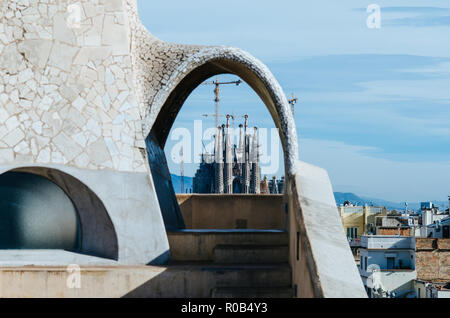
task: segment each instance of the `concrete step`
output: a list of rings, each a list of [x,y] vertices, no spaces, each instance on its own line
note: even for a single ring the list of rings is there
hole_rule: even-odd
[[[215,287],[280,287],[289,286],[291,283],[291,267],[287,264],[262,264],[264,265],[246,264],[232,265],[226,264],[203,266],[201,271],[209,272],[214,277]]]
[[[212,298],[293,298],[293,292],[291,287],[264,287],[260,288],[248,287],[222,287],[213,289],[212,294]]]
[[[218,263],[239,264],[250,264],[273,263],[271,264],[280,263],[288,263],[288,245],[217,245],[214,249],[214,262]]]
[[[287,232],[279,230],[180,230],[182,231],[170,232],[168,234],[170,248],[171,260],[176,262],[195,261],[214,261],[214,250],[217,245],[260,245],[271,246],[288,245],[288,236]]]

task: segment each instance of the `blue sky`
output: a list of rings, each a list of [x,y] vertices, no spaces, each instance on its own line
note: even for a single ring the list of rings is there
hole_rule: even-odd
[[[296,108],[295,119],[299,135],[301,159],[327,169],[335,191],[351,191],[357,194],[398,201],[445,200],[450,189],[450,2],[429,0],[391,1],[334,1],[330,0],[306,1],[238,1],[214,2],[201,0],[191,1],[158,1],[138,0],[141,19],[150,32],[164,40],[177,43],[230,45],[242,48],[266,63],[279,81],[287,94],[293,92],[301,99]],[[221,113],[248,113],[253,124],[263,127],[273,127],[270,115],[250,88],[245,84],[239,87],[223,87]],[[175,127],[191,127],[194,119],[201,119],[202,114],[213,112],[212,86],[201,86],[191,95],[177,120]],[[367,6],[373,2],[381,6],[381,29],[370,29],[366,27]],[[193,174],[195,166],[186,167],[187,174]],[[172,172],[177,172],[178,166],[171,163]],[[224,81],[234,76],[223,76]]]

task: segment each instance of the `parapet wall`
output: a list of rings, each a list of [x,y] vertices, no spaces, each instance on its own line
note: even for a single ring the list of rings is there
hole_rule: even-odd
[[[184,221],[187,229],[285,229],[285,222],[286,214],[284,210],[283,195],[204,195],[178,194],[177,199],[180,206]]]
[[[326,171],[322,169],[298,160],[296,167],[296,173],[288,179],[287,191],[289,202],[290,263],[292,268],[294,289],[297,297],[354,298],[367,298],[360,275],[349,246],[340,218],[340,214],[336,206],[330,180]]]

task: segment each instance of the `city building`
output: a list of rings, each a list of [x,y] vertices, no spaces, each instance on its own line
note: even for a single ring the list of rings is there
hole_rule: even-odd
[[[362,280],[367,292],[368,296],[372,298],[384,298],[415,297],[414,281],[417,277],[417,273],[415,269],[415,237],[391,236],[377,236],[362,236],[360,240],[360,272]]]
[[[349,241],[357,242],[361,235],[368,234],[376,234],[376,217],[381,215],[386,215],[388,212],[385,207],[363,206],[354,206],[349,204],[347,205],[343,205],[339,207],[339,211],[342,222],[344,226],[344,229]]]
[[[393,215],[386,215],[382,216],[376,216],[376,235],[393,235],[410,236],[414,236],[415,230],[417,228],[419,228],[419,220],[417,216],[405,215],[391,216]]]
[[[434,206],[432,202],[421,202],[421,219],[422,227],[417,231],[416,236],[424,237],[439,238],[450,238],[450,216],[447,211],[440,211],[439,208]]]
[[[441,211],[431,202],[422,202],[420,213],[415,213],[408,211],[407,213],[397,214],[380,215],[376,216],[376,235],[396,235],[422,237],[436,237],[445,238],[449,236],[449,228],[448,221],[450,217],[447,211]]]
[[[439,220],[441,220],[449,217],[449,215],[448,210],[444,211],[440,211],[438,207],[434,206],[432,202],[422,202],[421,204],[421,208],[422,224],[423,226],[427,226]]]
[[[420,280],[419,279],[415,281],[415,287],[417,298],[450,298],[450,283],[446,282],[431,282]]]
[[[412,236],[388,235],[378,235],[374,236],[362,236],[361,241],[359,266],[362,279],[369,297],[378,298],[405,298],[448,298],[450,294],[449,286],[450,280],[450,239],[417,238]]]
[[[271,181],[269,185],[269,190],[270,194],[280,194],[284,193],[284,177],[283,177],[279,180],[275,177],[277,176],[273,176]]]
[[[443,219],[439,219],[430,224],[423,227],[422,228],[421,236],[423,237],[432,238],[450,238],[450,217],[448,217]]]

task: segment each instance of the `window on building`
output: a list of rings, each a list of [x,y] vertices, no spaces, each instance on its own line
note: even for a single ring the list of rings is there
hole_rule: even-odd
[[[393,269],[394,269],[395,265],[395,258],[393,257],[388,257],[387,260],[387,268],[388,270]]]
[[[364,270],[367,271],[368,261],[368,257],[365,257],[365,265]]]
[[[443,226],[443,236],[441,237],[446,238],[450,238],[450,226],[446,225],[447,226]]]
[[[347,228],[347,237],[353,239],[357,238],[358,234],[358,230],[357,227],[351,227]]]

